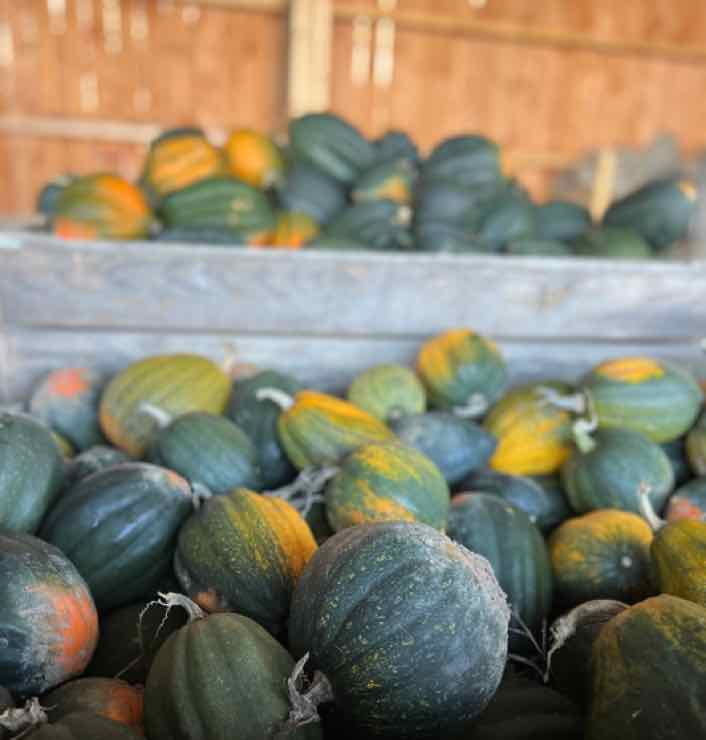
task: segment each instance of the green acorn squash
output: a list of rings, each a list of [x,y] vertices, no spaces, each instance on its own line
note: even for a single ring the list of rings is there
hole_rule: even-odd
[[[538,238],[544,240],[556,240],[562,242],[572,242],[578,238],[591,227],[592,221],[589,211],[584,207],[574,203],[566,201],[549,201],[537,206],[535,212],[535,223]]]
[[[581,256],[601,258],[636,259],[647,259],[653,256],[649,244],[643,240],[637,231],[630,229],[604,226],[591,229],[584,234],[573,243],[574,254]]]
[[[345,187],[336,180],[312,165],[302,162],[295,162],[288,171],[285,180],[277,190],[277,196],[280,207],[289,211],[305,213],[312,217],[317,223],[325,225],[331,221],[333,217],[345,208],[347,201]]]
[[[687,454],[686,443],[686,437],[681,437],[660,445],[663,450],[669,459],[674,473],[675,485],[680,486],[684,484],[693,477]]]
[[[49,724],[42,724],[28,734],[23,736],[35,740],[83,740],[97,738],[104,740],[142,740],[143,735],[135,729],[92,712],[83,711],[70,713],[56,722]]]
[[[426,392],[418,377],[409,368],[393,364],[381,364],[370,368],[355,377],[347,391],[347,399],[353,404],[384,422],[388,422],[401,417],[424,412],[426,405]]]
[[[509,254],[517,256],[554,256],[558,257],[569,256],[573,254],[572,248],[567,244],[560,241],[526,237],[509,241],[505,246],[505,251]]]
[[[375,164],[356,179],[351,192],[351,199],[356,203],[374,200],[388,200],[403,204],[410,204],[413,198],[417,172],[415,165],[408,158],[402,158],[382,161]]]
[[[376,160],[381,162],[394,159],[405,158],[413,163],[417,163],[419,159],[419,152],[417,146],[407,133],[397,130],[390,130],[374,141],[373,142]]]
[[[411,211],[409,207],[388,199],[378,200],[362,201],[346,208],[335,216],[327,225],[322,235],[326,238],[354,240],[363,244],[369,249],[380,250],[395,250],[412,248],[412,238],[410,229]]]
[[[686,451],[689,464],[694,475],[699,476],[706,476],[706,413],[702,412],[694,425],[689,431],[686,438]]]
[[[77,179],[77,175],[67,174],[54,178],[43,186],[37,196],[36,203],[36,211],[44,216],[50,221],[54,217],[61,194],[66,187]]]
[[[74,457],[66,464],[65,488],[69,488],[90,475],[109,467],[130,461],[129,456],[121,450],[107,446],[100,445],[87,449]]]
[[[699,477],[681,486],[669,497],[664,513],[665,519],[669,522],[677,521],[681,519],[692,519],[706,522],[706,477]]]
[[[422,171],[425,179],[434,179],[438,178],[452,180],[463,186],[474,186],[499,183],[502,179],[500,152],[497,144],[480,135],[462,135],[448,138],[436,146],[424,163]]]

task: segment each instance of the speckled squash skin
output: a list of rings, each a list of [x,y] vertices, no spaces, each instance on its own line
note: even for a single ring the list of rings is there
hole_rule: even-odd
[[[449,513],[448,536],[466,548],[487,558],[511,608],[535,635],[551,610],[553,589],[551,564],[543,537],[526,513],[494,495],[482,493],[468,493],[454,496]],[[528,637],[513,633],[509,636],[511,651],[525,650],[530,647]],[[519,628],[520,624],[511,622],[512,626]]]
[[[688,372],[664,361],[643,357],[625,357],[607,361],[597,366],[582,380],[581,385],[589,400],[589,405],[596,417],[600,428],[620,428],[634,430],[659,443],[667,442],[686,433],[694,423],[703,404],[703,393],[698,384]]]
[[[431,459],[437,466],[450,486],[455,486],[473,471],[483,468],[487,464],[495,449],[497,442],[495,437],[470,420],[461,418],[449,412],[433,411],[427,413],[407,416],[390,423],[391,429],[404,443],[416,448]]]
[[[418,523],[394,522],[359,526],[343,530],[325,542],[310,561],[295,590],[289,621],[289,644],[295,658],[309,652],[311,669],[320,669],[332,683],[337,708],[358,736],[407,738],[442,737],[467,729],[472,718],[484,709],[499,684],[505,664],[509,608],[487,561],[458,545],[434,529]]]
[[[558,409],[543,400],[541,389],[546,387],[561,393],[571,392],[569,386],[552,381],[539,384],[531,384],[515,387],[502,397],[484,420],[484,428],[499,440],[490,465],[494,470],[511,475],[538,475],[556,473],[572,451],[571,417],[568,412]]]
[[[653,568],[659,591],[692,601],[706,608],[706,523],[689,519],[682,519],[668,524],[656,532],[650,549]]]
[[[593,700],[588,720],[586,740],[659,740],[706,737],[706,608],[671,595],[660,595],[637,604],[614,618],[603,628],[593,648]]]
[[[91,659],[98,636],[98,621],[95,606],[87,585],[74,566],[57,548],[30,535],[0,530],[0,644],[5,645],[0,652],[0,683],[18,697],[33,696],[48,690],[81,673]]]
[[[668,457],[659,446],[638,432],[621,429],[599,429],[592,437],[595,447],[587,453],[577,449],[561,468],[561,478],[569,503],[576,512],[581,513],[593,510],[610,508],[639,513],[639,491],[642,484],[648,486],[650,500],[655,510],[661,512],[674,486],[674,473]]]
[[[82,450],[105,442],[98,420],[98,410],[100,395],[105,384],[104,376],[97,371],[85,368],[68,368],[51,371],[35,389],[30,400],[29,407],[30,412],[68,440],[75,449]]]
[[[261,479],[256,449],[247,435],[228,418],[203,412],[190,412],[174,419],[158,433],[150,449],[149,457],[150,461],[175,471],[192,482],[204,485],[214,494],[223,494],[240,487],[260,489]]]
[[[385,441],[394,436],[390,429],[379,420],[348,402],[326,394],[305,390],[294,395],[294,404],[280,414],[277,424],[279,439],[290,461],[299,470],[314,466],[335,465],[351,452],[364,444]]]
[[[24,414],[0,412],[0,526],[15,531],[33,533],[38,529],[42,519],[61,488],[64,476],[64,463],[63,458],[49,430]]]
[[[75,712],[65,716],[56,723],[40,725],[37,729],[25,736],[34,740],[85,740],[97,738],[101,740],[143,740],[143,735],[131,727],[91,712]]]
[[[451,410],[457,407],[464,407],[476,398],[488,407],[501,396],[507,380],[507,369],[504,359],[493,342],[467,329],[454,329],[434,337],[423,344],[417,359],[417,371],[426,388],[430,405],[437,408]]]
[[[357,525],[382,521],[414,521],[421,522],[440,530],[446,527],[449,504],[449,489],[441,473],[432,460],[416,449],[393,440],[389,442],[365,445],[352,452],[342,463],[339,471],[328,483],[325,496],[327,518],[334,531]]]
[[[257,392],[264,388],[274,388],[290,395],[296,394],[302,387],[298,380],[289,375],[271,370],[263,370],[251,377],[233,381],[231,397],[225,414],[249,436],[256,448],[264,490],[271,490],[289,482],[296,476],[296,470],[289,461],[279,441],[277,430],[277,421],[281,413],[281,408],[271,400],[257,398]]]
[[[355,377],[347,391],[347,399],[359,408],[386,423],[413,414],[424,413],[426,406],[426,393],[422,384],[413,371],[408,368],[394,364],[381,364],[364,371]]]
[[[284,175],[285,166],[281,152],[272,139],[251,129],[239,129],[232,132],[224,146],[224,150],[228,169],[232,175],[255,187],[263,189],[271,187],[281,182]]]
[[[240,488],[227,495],[211,498],[190,517],[180,531],[174,559],[175,573],[186,594],[207,612],[236,611],[256,621],[273,633],[281,634],[288,614],[292,592],[305,565],[316,549],[316,543],[306,522],[292,506],[282,499],[262,495]]]
[[[288,718],[290,706],[287,694],[287,679],[294,669],[294,661],[287,651],[256,622],[239,614],[215,614],[188,624],[172,635],[161,648],[150,670],[145,691],[145,720],[147,735],[151,740],[219,740],[226,738],[241,740],[274,740]],[[319,724],[313,723],[301,727],[280,737],[295,740],[321,740],[322,734]]]
[[[526,513],[532,523],[536,525],[541,532],[548,532],[573,514],[559,485],[552,485],[546,480],[536,480],[532,477],[503,474],[492,469],[482,469],[465,478],[458,488],[464,491],[483,492],[497,496]]]
[[[157,422],[139,408],[144,403],[153,404],[174,417],[192,411],[202,411],[217,414],[222,413],[227,403],[230,391],[230,380],[222,369],[205,357],[188,354],[152,356],[135,362],[111,380],[102,396],[100,406],[100,421],[103,431],[112,444],[136,458],[143,456],[151,440],[158,430]]]
[[[566,520],[550,536],[548,543],[553,572],[557,602],[567,608],[594,599],[612,599],[631,604],[649,596],[653,591],[650,574],[650,547],[653,537],[651,529],[641,517],[633,513],[611,509],[603,509]]]
[[[706,477],[699,477],[680,487],[669,497],[664,513],[665,519],[669,522],[674,522],[683,519],[691,519],[706,522]]]
[[[90,448],[78,454],[67,463],[64,481],[64,487],[68,489],[86,477],[109,467],[130,461],[129,456],[123,451],[116,448],[104,445],[99,445]]]
[[[706,413],[702,413],[699,417],[696,423],[689,432],[686,439],[686,448],[687,456],[691,469],[696,476],[706,476]]]
[[[51,691],[43,697],[41,702],[46,708],[50,723],[56,723],[72,712],[90,712],[126,725],[142,735],[143,715],[143,688],[135,687],[122,680],[113,678],[78,678]]]
[[[60,548],[73,562],[88,584],[98,607],[103,610],[117,607],[152,593],[168,571],[172,560],[177,532],[193,508],[192,491],[187,481],[172,471],[146,463],[127,463],[104,470],[88,477],[63,494],[42,525],[40,536]]]

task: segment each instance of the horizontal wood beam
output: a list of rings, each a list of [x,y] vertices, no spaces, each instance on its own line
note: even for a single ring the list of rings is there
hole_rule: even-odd
[[[227,9],[279,14],[287,11],[289,4],[289,0],[190,0],[191,4],[203,6],[221,7]]]

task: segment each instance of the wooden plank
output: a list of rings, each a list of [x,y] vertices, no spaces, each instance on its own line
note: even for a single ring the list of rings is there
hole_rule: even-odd
[[[702,337],[706,323],[706,262],[604,261],[569,258],[467,257],[431,254],[334,253],[315,250],[284,254],[280,251],[138,243],[112,244],[63,242],[47,235],[19,234],[23,248],[7,254],[0,277],[0,288],[7,300],[9,322],[22,326],[95,329],[186,330],[193,332],[218,332],[360,336],[418,337],[453,326],[466,325],[500,338],[532,338],[693,339]]]
[[[25,399],[40,377],[50,370],[60,367],[88,365],[111,373],[142,357],[162,353],[197,352],[222,363],[233,351],[237,360],[292,373],[310,386],[333,392],[342,392],[356,374],[377,363],[396,362],[413,366],[423,335],[415,338],[355,337],[350,338],[292,335],[277,337],[234,333],[126,332],[31,330],[14,329],[9,333],[5,374],[4,402]],[[603,359],[631,354],[645,354],[675,361],[689,368],[700,377],[706,376],[702,355],[697,345],[688,343],[616,343],[596,341],[590,343],[529,341],[500,341],[500,346],[510,368],[512,383],[553,378],[575,381],[592,366]]]

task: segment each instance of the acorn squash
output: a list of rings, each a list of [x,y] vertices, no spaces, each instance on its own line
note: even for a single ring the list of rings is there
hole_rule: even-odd
[[[347,399],[353,404],[384,422],[388,422],[401,417],[424,412],[426,405],[426,396],[425,389],[416,375],[409,368],[393,364],[381,364],[370,368],[355,377],[347,391]]]
[[[231,133],[224,147],[226,165],[233,176],[257,188],[264,189],[277,185],[283,179],[285,167],[283,158],[279,149],[272,139],[251,129],[238,129]]]

